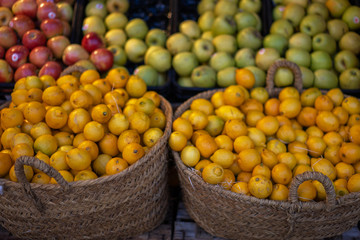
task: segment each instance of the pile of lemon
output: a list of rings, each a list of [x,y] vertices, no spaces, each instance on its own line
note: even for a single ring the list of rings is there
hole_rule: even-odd
[[[0,177],[18,181],[14,171],[14,163],[18,157],[23,156],[35,157],[45,162],[57,170],[68,182],[80,180],[94,179],[101,176],[119,173],[133,164],[146,154],[151,147],[162,137],[166,121],[166,116],[160,108],[161,98],[155,91],[148,91],[145,82],[140,78],[130,74],[126,68],[121,67],[110,70],[105,78],[101,78],[98,72],[94,70],[87,70],[78,77],[71,75],[62,76],[56,80],[49,76],[31,76],[23,78],[16,82],[11,96],[12,100],[9,107],[1,109],[1,128]],[[55,179],[51,178],[41,171],[25,165],[25,175],[29,182],[36,183],[56,183]]]
[[[333,89],[324,94],[317,88],[310,88],[300,93],[293,87],[285,87],[276,98],[270,98],[265,88],[251,88],[252,84],[230,86],[213,94],[210,99],[199,98],[192,101],[189,109],[183,112],[180,117],[173,121],[173,131],[169,139],[169,144],[173,151],[179,151],[181,159],[186,166],[193,168],[207,183],[220,185],[224,189],[264,199],[280,200],[284,201],[288,199],[290,184],[294,176],[307,171],[318,171],[328,176],[333,183],[337,196],[342,196],[351,192],[360,191],[360,103],[358,99],[351,96],[345,97],[340,89]],[[297,190],[300,201],[321,201],[327,197],[323,185],[319,182],[310,180],[302,183]]]

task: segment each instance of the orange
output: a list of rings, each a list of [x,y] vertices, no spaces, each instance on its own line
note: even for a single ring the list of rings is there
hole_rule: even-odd
[[[111,158],[112,160],[112,156],[111,156],[107,154],[99,154],[97,158],[92,162],[92,168],[94,171],[98,176],[102,176],[102,175],[106,174],[106,166],[108,162],[109,162]]]
[[[280,103],[279,110],[279,114],[284,116],[290,119],[293,118],[297,117],[301,110],[301,103],[299,99],[295,98],[288,98],[286,99]]]
[[[161,129],[157,128],[149,128],[143,135],[143,139],[142,137],[143,142],[146,146],[150,148],[154,146],[163,135],[163,131]]]
[[[64,102],[60,105],[67,113],[69,115],[74,109],[71,105],[70,101],[68,100]]]
[[[128,168],[128,162],[123,159],[119,157],[116,157],[111,159],[107,162],[105,169],[106,173],[106,175],[111,175],[116,174]]]
[[[20,143],[24,143],[30,145],[28,146],[32,147],[34,142],[32,138],[28,134],[24,133],[18,133],[12,138],[12,142],[11,146],[14,146]]]
[[[23,110],[23,114],[25,119],[29,121],[29,122],[33,124],[43,121],[43,120],[45,117],[46,111],[45,107],[42,103],[35,101],[34,101],[27,103]]]
[[[240,167],[239,166],[237,161],[235,161],[237,160],[233,161],[233,163],[228,169],[232,171],[234,174],[234,175],[238,175],[241,171]]]
[[[107,93],[111,91],[111,86],[109,82],[105,79],[100,79],[96,80],[91,84],[98,88],[101,92],[103,96]]]
[[[84,85],[87,84],[91,83],[98,79],[100,79],[100,75],[97,71],[92,69],[88,69],[81,74],[79,79],[80,83]]]
[[[12,166],[13,165],[12,160],[9,154],[4,153],[0,152],[0,177],[4,177],[5,176],[9,173],[10,169]]]
[[[255,146],[262,146],[262,147],[266,146],[265,141],[266,143],[266,137],[264,133],[260,130],[256,128],[252,127],[254,128],[248,128],[248,137],[254,142]]]
[[[340,147],[341,146],[335,145],[331,145],[327,147],[326,148],[324,152],[324,157],[327,159],[334,165],[341,161],[339,153]]]
[[[245,100],[242,104],[241,106],[240,104],[240,109],[245,115],[250,111],[254,110],[258,111],[263,112],[264,110],[263,104],[259,101],[258,100],[249,98],[250,99]]]
[[[319,127],[315,126],[311,126],[307,128],[306,131],[306,132],[309,137],[311,136],[316,137],[320,137],[321,139],[324,135],[324,133]]]
[[[277,163],[278,165],[278,160],[276,154],[270,150],[269,150],[265,148],[261,151],[260,155],[262,160],[262,163],[270,169],[272,169]]]
[[[61,85],[60,84],[60,88],[64,91],[66,98],[67,101],[68,99],[69,101],[71,94],[78,90],[79,90],[79,85],[76,83],[66,83]]]
[[[282,163],[278,163],[273,167],[271,173],[273,182],[281,184],[286,185],[292,180],[292,172],[290,168],[286,164]]]
[[[66,97],[65,92],[58,86],[50,86],[43,91],[42,98],[43,102],[51,106],[58,106],[62,104],[65,101]]]
[[[155,128],[156,127],[161,129],[164,130],[166,125],[166,117],[164,113],[159,111],[155,111],[150,117],[150,126],[151,128]]]
[[[119,151],[117,147],[113,147],[117,145],[117,143],[118,137],[111,133],[106,133],[104,136],[98,143],[99,148],[100,152],[111,156],[113,157],[119,154]]]
[[[111,111],[105,104],[99,104],[95,106],[94,106],[91,111],[91,117],[93,121],[96,121],[100,123],[106,123],[110,120],[111,116],[112,118]]]
[[[223,96],[224,94],[225,93],[221,91],[217,91],[219,92],[216,92],[211,96],[210,100],[215,109],[216,109],[224,105],[225,105]]]
[[[229,168],[233,163],[236,157],[231,151],[224,149],[217,149],[210,158],[211,161],[218,164],[224,168]]]
[[[135,130],[141,134],[148,130],[150,126],[150,119],[148,115],[143,112],[135,112],[131,117],[129,120],[130,120],[129,128]]]
[[[236,184],[235,182],[231,188],[231,191],[237,193],[244,194],[249,196],[252,194],[250,194],[247,182],[236,182]]]
[[[263,104],[269,99],[269,95],[267,91],[264,87],[256,87],[252,89],[250,93],[250,97],[257,100]]]
[[[295,130],[291,127],[293,126],[288,125],[284,125],[280,127],[279,128],[276,133],[276,136],[279,140],[284,142],[285,143],[290,143],[296,140],[296,135]]]
[[[347,188],[349,192],[359,192],[360,190],[360,174],[358,173],[350,177],[350,179],[349,179],[347,184]]]
[[[155,105],[155,107],[159,107],[161,102],[161,99],[158,93],[154,91],[148,91],[142,96],[150,99],[151,99]]]
[[[74,135],[70,133],[66,132],[59,132],[55,134],[54,135],[54,136],[56,139],[59,147],[67,145],[72,145],[73,143]]]
[[[85,138],[94,142],[98,142],[99,141],[103,138],[105,134],[105,130],[103,125],[101,123],[94,121],[89,121],[91,122],[86,123],[83,130]]]
[[[69,114],[68,119],[68,125],[70,128],[74,133],[78,133],[82,132],[86,124],[91,121],[91,117],[88,111],[82,108],[79,108],[75,109]]]
[[[225,122],[219,117],[215,115],[208,115],[208,123],[206,127],[205,126],[205,131],[206,131],[213,137],[217,136],[222,133],[224,125]]]
[[[292,98],[300,99],[300,95],[298,91],[295,87],[289,86],[290,87],[286,87],[281,90],[278,96],[278,98],[281,102],[285,100],[285,99]]]
[[[328,160],[324,158],[312,158],[311,161],[311,166],[314,171],[320,172],[329,177],[331,181],[335,180],[336,176],[336,170],[332,163]]]
[[[1,121],[1,126],[4,130],[8,128],[15,127],[20,127],[22,124],[24,120],[24,118],[23,113],[19,110],[15,108],[4,108],[0,111]]]
[[[356,125],[360,124],[360,114],[352,114],[351,116],[350,114],[347,124],[350,128],[351,127],[355,125]]]
[[[238,154],[239,158],[237,159],[239,166],[240,167],[242,171],[252,172],[252,171],[255,167],[257,165],[261,163],[261,157],[258,151],[254,149],[245,149]]]
[[[183,148],[180,155],[181,157],[181,159],[186,166],[193,167],[200,161],[200,152],[196,147],[192,146],[187,146]]]
[[[129,144],[134,142],[136,143],[140,143],[140,136],[138,132],[134,130],[125,130],[125,131],[121,133],[118,139],[117,144],[119,151],[122,152],[125,146]]]
[[[270,98],[269,101],[268,99],[264,105],[264,111],[266,115],[276,116],[279,115],[280,100],[276,98]]]
[[[270,150],[276,154],[276,155],[280,153],[286,152],[287,148],[286,150],[286,145],[277,139],[273,139],[269,141],[268,140],[266,147],[269,151]]]
[[[224,103],[231,106],[238,107],[244,102],[246,97],[245,96],[246,93],[244,91],[239,85],[231,85],[224,90],[224,96],[223,94]],[[245,91],[247,91],[246,89]]]
[[[95,105],[100,104],[102,101],[102,94],[101,90],[92,84],[87,84],[83,86],[82,85],[82,89],[89,93],[92,98],[92,104]]]
[[[321,137],[317,137],[309,136],[308,140],[306,142],[307,148],[308,146],[309,155],[313,157],[320,157],[324,152],[326,148],[327,147],[325,142],[324,141]]]
[[[351,127],[350,126],[349,133],[349,138],[351,142],[358,144],[360,144],[360,125],[355,125]]]
[[[39,79],[42,81],[43,89],[45,89],[51,86],[52,86],[56,85],[56,81],[55,80],[52,76],[48,75],[42,75]]]
[[[123,95],[122,95],[117,91],[112,91],[105,93],[103,98],[103,102],[107,105],[112,105],[117,107],[121,107],[121,108],[125,106],[125,99]]]
[[[76,147],[82,142],[86,140],[85,136],[84,136],[83,132],[76,134],[73,141],[73,146]]]
[[[330,98],[326,95],[321,95],[317,97],[314,104],[315,109],[317,109],[319,111],[330,111],[334,108],[334,104]]]
[[[235,80],[237,84],[242,86],[246,88],[247,89],[252,89],[255,83],[255,77],[253,73],[249,70],[245,68],[241,68],[239,69],[237,68],[235,72]]]
[[[52,154],[49,160],[49,164],[55,169],[59,171],[60,170],[69,170],[69,167],[66,161],[66,154],[68,154],[64,151],[59,150]]]
[[[44,134],[35,139],[34,144],[34,149],[36,152],[40,151],[48,156],[50,156],[56,151],[58,147],[58,143],[56,138],[52,135],[48,134]]]
[[[128,120],[124,114],[120,113],[117,113],[113,115],[108,122],[108,125],[109,131],[115,135],[119,135],[124,131],[128,129],[130,124]]]
[[[317,111],[315,108],[311,107],[304,107],[302,109],[297,117],[297,120],[302,126],[307,127],[314,125],[315,125],[316,115],[317,117]]]
[[[194,130],[198,130],[203,129],[208,125],[208,120],[207,116],[204,112],[196,110],[193,110],[191,114],[189,115],[188,120],[191,124]]]
[[[106,77],[106,79],[110,84],[112,87],[113,88],[124,88],[126,85],[129,78],[129,72],[124,68],[114,68],[109,71]]]
[[[55,106],[51,108],[46,112],[45,119],[46,124],[51,128],[55,129],[59,129],[65,126],[67,122],[68,118],[68,114],[67,113],[62,107],[58,106]]]
[[[173,131],[175,132],[172,132],[169,138],[168,142],[171,149],[175,151],[181,151],[187,144],[187,140],[185,136],[182,132],[177,131]]]
[[[357,144],[349,142],[350,143],[343,143],[340,148],[339,151],[339,155],[341,160],[346,163],[350,164],[354,164],[358,162],[360,159],[360,146]]]
[[[320,111],[316,117],[316,124],[322,131],[326,132],[337,131],[340,125],[339,122],[338,118],[331,112],[329,111]]]
[[[135,75],[131,75],[128,80],[125,86],[125,88],[131,98],[132,97],[138,98],[144,95],[147,90],[147,86],[144,80],[139,77]]]
[[[74,181],[88,180],[95,179],[98,177],[93,171],[89,170],[83,170],[79,172],[74,176]]]
[[[293,153],[294,157],[296,158],[297,164],[301,164],[310,165],[310,158],[308,154],[304,153]]]
[[[276,184],[273,186],[273,190],[269,198],[272,200],[283,201],[287,201],[289,193],[289,190],[285,185],[281,184]]]
[[[272,183],[269,179],[261,175],[256,175],[251,178],[248,183],[248,187],[251,194],[252,195],[258,198],[263,199],[268,197],[271,193],[273,188]]]
[[[26,179],[30,182],[33,177],[34,174],[33,169],[31,166],[25,165],[24,166],[24,171]],[[14,164],[10,169],[9,173],[9,177],[11,181],[18,182],[18,180],[15,173]]]
[[[251,127],[255,127],[258,121],[264,117],[265,117],[264,113],[256,110],[249,110],[245,117],[245,121],[247,125]]]
[[[209,100],[201,98],[197,99],[194,99],[190,105],[190,109],[192,110],[196,110],[201,111],[207,115],[211,115],[214,114],[214,108],[212,104]]]
[[[31,181],[31,183],[44,184],[46,184],[50,183],[50,177],[46,174],[42,172],[38,173],[36,173],[33,177]]]
[[[259,163],[261,164],[256,165],[252,172],[252,176],[261,175],[265,176],[266,178],[271,179],[271,172],[270,168],[263,164],[263,163]]]
[[[329,132],[324,135],[323,138],[323,139],[328,146],[331,145],[340,145],[343,141],[341,136],[338,132],[332,131],[334,132]]]
[[[340,106],[336,106],[338,107],[335,107],[332,111],[333,114],[338,118],[339,122],[341,125],[345,125],[348,122],[349,116],[348,112],[342,107]]]
[[[353,166],[351,164],[343,163],[345,162],[340,162],[335,165],[335,166],[337,177],[338,178],[340,178],[348,180],[351,176],[355,174],[355,170]]]
[[[293,170],[293,176],[295,177],[297,175],[301,174],[305,172],[310,171],[310,172],[313,171],[311,167],[309,165],[303,164],[298,164]]]
[[[97,158],[97,157],[99,153],[99,148],[97,144],[92,141],[88,140],[85,140],[79,144],[77,148],[85,150],[90,154],[92,162],[93,161]]]
[[[212,184],[218,184],[222,182],[224,178],[225,174],[225,172],[223,168],[218,164],[214,163],[209,163],[211,164],[206,165],[203,170],[202,173],[202,178],[203,178],[205,182]]]
[[[311,181],[306,181],[302,183],[299,186],[297,191],[298,195],[300,201],[311,201],[315,199],[317,194],[317,191],[315,187],[312,183]]]
[[[303,153],[307,154],[308,152],[306,144],[298,141],[295,141],[288,144],[288,151],[291,153]]]
[[[72,75],[63,75],[65,76],[61,76],[56,80],[56,84],[59,86],[60,86],[67,83],[71,83],[75,84],[78,83],[78,78]]]
[[[195,145],[196,147],[199,151],[202,157],[207,158],[209,158],[217,149],[217,145],[214,139],[209,135],[206,134],[198,136],[195,142]]]
[[[93,101],[91,96],[87,91],[80,89],[81,90],[77,90],[71,94],[70,99],[69,99],[71,104],[74,109],[78,108],[82,108],[87,109],[92,105]]]
[[[52,133],[50,127],[44,122],[40,122],[33,125],[30,131],[30,135],[31,135],[33,139],[35,139],[42,135],[49,134],[51,135]]]
[[[235,152],[238,153],[246,149],[250,149],[255,148],[255,144],[254,143],[251,139],[250,137],[246,136],[240,136],[236,138],[233,144]]]
[[[247,184],[252,176],[252,172],[248,172],[240,171],[242,172],[238,173],[237,177],[237,181],[242,182],[246,182]]]
[[[346,142],[350,141],[349,138],[349,131],[350,127],[348,126],[341,125],[338,131],[338,132],[342,138],[344,142]]]
[[[210,160],[204,159],[202,160],[201,160],[196,164],[194,168],[195,168],[196,171],[197,169],[197,174],[199,174],[201,176],[203,170],[205,166],[206,166],[211,163],[213,163]]]
[[[23,103],[28,102],[27,99],[28,91],[25,89],[16,89],[18,90],[14,90],[11,94],[11,99],[13,103],[17,106],[18,106]]]
[[[341,105],[349,114],[360,114],[360,102],[356,97],[350,96],[344,99]]]
[[[42,102],[42,96],[43,92],[42,90],[37,88],[32,88],[34,89],[29,89],[27,92],[27,102],[34,101]]]
[[[172,128],[173,126],[173,131],[178,131],[183,133],[188,140],[190,139],[193,133],[193,128],[191,124],[188,120],[181,118],[177,118],[177,119],[173,121]]]
[[[226,135],[219,135],[213,139],[215,140],[215,141],[217,145],[218,149],[226,149],[230,151],[232,151],[234,148],[234,143],[231,138]]]
[[[288,152],[285,152],[277,154],[277,156],[279,163],[283,163],[287,165],[292,171],[295,166],[296,166],[297,162],[295,157],[292,153]]]
[[[84,170],[88,168],[91,164],[91,156],[89,152],[83,149],[77,148],[72,149],[66,153],[66,162],[71,169],[78,170]]]
[[[289,119],[287,117],[278,115],[278,116],[275,117],[278,119],[279,123],[280,126],[287,125],[293,126],[292,125],[292,121]]]
[[[4,149],[9,149],[13,146],[11,146],[13,138],[16,134],[21,132],[20,128],[16,127],[12,127],[14,128],[7,128],[1,135],[1,145],[2,145]]]
[[[231,190],[232,186],[235,182],[235,177],[234,173],[230,170],[228,169],[224,169],[224,177],[222,181],[221,183],[220,181],[220,186],[226,190]]]
[[[224,129],[225,133],[233,140],[234,140],[239,136],[243,136],[247,135],[248,130],[246,125],[242,120],[238,119],[231,119],[233,120],[228,120],[225,122]]]

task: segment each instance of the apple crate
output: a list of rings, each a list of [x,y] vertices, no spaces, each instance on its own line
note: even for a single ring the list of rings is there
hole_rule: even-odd
[[[165,31],[166,35],[170,34],[172,21],[170,15],[172,6],[171,5],[171,1],[161,0],[129,0],[129,8],[126,14],[129,20],[136,18],[143,19],[146,23],[149,29],[157,28],[161,29]],[[75,4],[76,18],[75,22],[76,28],[76,32],[74,32],[74,41],[80,45],[83,35],[82,27],[84,18],[86,17],[85,12],[86,5],[90,2],[85,0],[76,0]],[[169,71],[165,73],[166,84],[162,86],[149,86],[146,88],[150,91],[155,91],[157,92],[167,99],[171,96],[171,83],[169,79]],[[143,62],[137,63],[133,63],[128,59],[125,65],[131,75],[134,71],[138,66],[145,64]]]
[[[186,20],[192,20],[197,21],[199,17],[198,10],[198,6],[201,0],[173,0],[172,20],[173,19],[172,32],[174,33],[179,32],[179,27],[180,23]],[[204,91],[220,88],[220,86],[215,86],[214,88],[192,87],[185,87],[178,84],[179,75],[175,71],[174,69],[171,69],[171,80],[174,87],[175,95],[175,99],[179,102],[183,102],[191,97]],[[267,12],[268,7],[266,6],[271,3],[267,0],[262,2],[261,10],[258,14],[261,20],[262,27],[260,32],[263,37],[268,33],[269,29],[269,15]]]

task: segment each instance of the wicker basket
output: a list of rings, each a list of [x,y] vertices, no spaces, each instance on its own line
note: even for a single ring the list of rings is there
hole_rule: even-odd
[[[129,238],[152,230],[162,223],[166,215],[169,195],[167,183],[168,153],[167,141],[171,132],[172,112],[171,104],[161,96],[161,108],[164,112],[167,121],[164,134],[148,153],[134,164],[120,173],[96,179],[67,183],[58,172],[45,163],[33,157],[19,157],[15,164],[15,170],[19,183],[0,178],[0,224],[17,237],[29,239],[110,239]],[[39,169],[56,179],[59,184],[38,184],[30,183],[26,180],[22,165],[29,165]]]
[[[329,178],[318,172],[307,172],[296,176],[292,182],[289,195],[289,201],[284,202],[257,198],[235,193],[224,189],[217,185],[208,184],[191,168],[186,167],[183,163],[178,152],[172,151],[178,171],[185,206],[189,214],[199,226],[212,235],[232,239],[321,239],[341,234],[357,224],[360,219],[360,193],[352,193],[340,198],[336,198],[335,191]],[[306,180],[318,180],[323,184],[327,194],[326,202],[298,202],[297,187]],[[223,90],[211,90],[197,95],[183,103],[176,111],[174,115],[175,119],[190,107],[191,102],[195,99],[202,98],[209,99],[215,92]],[[272,66],[270,73],[279,66],[288,67],[293,70],[298,79],[298,67],[292,63],[280,61]],[[277,94],[279,90],[272,88],[272,94]],[[301,86],[297,78],[296,87]],[[270,74],[268,81],[272,78]]]

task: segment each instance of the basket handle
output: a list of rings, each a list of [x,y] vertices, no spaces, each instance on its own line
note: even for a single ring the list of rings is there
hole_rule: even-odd
[[[24,156],[20,156],[22,157],[17,158],[15,162],[15,166],[14,167],[16,176],[20,184],[22,184],[24,190],[27,196],[33,201],[35,206],[40,212],[44,211],[44,207],[39,198],[35,194],[32,190],[30,184],[25,175],[24,168],[23,166],[26,165],[39,169],[45,173],[49,176],[54,178],[57,182],[63,189],[68,190],[70,187],[69,183],[65,180],[59,172],[49,165],[42,161],[34,157]]]
[[[267,72],[266,81],[266,87],[265,87],[268,92],[270,96],[277,96],[275,95],[279,93],[275,91],[274,82],[274,78],[277,70],[278,68],[283,67],[290,69],[293,73],[294,77],[294,87],[300,92],[301,92],[303,87],[302,80],[302,74],[300,69],[298,65],[293,62],[286,60],[281,59],[274,62],[269,68]]]
[[[335,190],[333,186],[332,181],[325,175],[319,172],[314,171],[312,172],[309,171],[295,176],[292,181],[290,187],[289,194],[289,198],[290,202],[295,203],[299,201],[298,199],[298,195],[297,191],[300,185],[304,182],[308,180],[316,180],[323,184],[326,194],[326,205],[330,207],[332,207],[336,205],[336,197]]]
[[[85,68],[80,66],[72,65],[66,68],[61,72],[60,76],[71,75],[75,75],[75,76],[82,73],[88,69]]]

